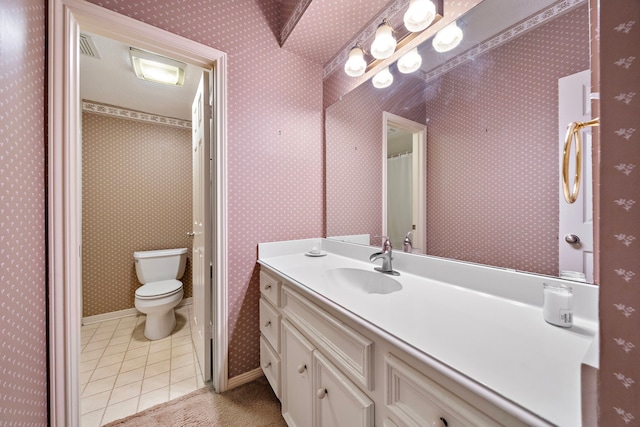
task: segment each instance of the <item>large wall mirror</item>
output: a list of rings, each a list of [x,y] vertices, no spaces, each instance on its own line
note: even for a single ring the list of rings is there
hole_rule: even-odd
[[[328,237],[367,234],[371,236],[370,244],[379,245],[387,212],[383,212],[383,115],[389,113],[426,126],[426,209],[424,253],[431,255],[558,277],[563,269],[559,260],[563,243],[559,228],[561,205],[559,178],[559,144],[568,123],[559,123],[559,79],[590,69],[589,9],[587,1],[520,1],[484,0],[457,21],[464,32],[464,42],[452,52],[435,53],[429,39],[419,47],[424,62],[420,71],[402,75],[394,64],[390,68],[395,80],[389,88],[377,89],[369,82],[364,82],[326,109],[326,231]],[[580,98],[586,107],[590,104],[589,81]]]

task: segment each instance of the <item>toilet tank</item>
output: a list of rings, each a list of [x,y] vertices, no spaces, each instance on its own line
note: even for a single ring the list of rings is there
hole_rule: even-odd
[[[186,264],[187,252],[187,248],[179,248],[177,249],[170,249],[134,252],[135,267],[137,277],[140,283],[144,284],[164,280],[179,279],[183,276]]]

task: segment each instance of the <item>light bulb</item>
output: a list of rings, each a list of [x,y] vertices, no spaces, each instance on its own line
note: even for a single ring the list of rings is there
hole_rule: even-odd
[[[445,27],[437,33],[432,42],[434,49],[438,52],[445,52],[453,49],[459,45],[463,38],[463,34],[462,30],[458,27],[455,21]]]
[[[377,88],[385,88],[389,86],[393,83],[393,76],[390,72],[388,66],[375,75],[372,79],[373,86]]]
[[[375,38],[371,46],[371,55],[377,59],[384,59],[390,57],[395,50],[397,42],[393,35],[393,28],[385,22],[378,27],[375,34]]]
[[[349,54],[349,57],[344,66],[345,73],[352,77],[357,77],[363,75],[366,69],[367,64],[364,58],[364,53],[362,49],[356,46],[357,47],[352,48]]]
[[[398,59],[397,65],[400,72],[406,74],[411,73],[419,69],[422,63],[422,58],[419,54],[417,48],[415,48],[410,51]]]
[[[422,31],[428,27],[433,21],[436,15],[436,8],[434,4],[431,0],[410,0],[409,8],[404,15],[404,24],[408,31],[415,32]]]

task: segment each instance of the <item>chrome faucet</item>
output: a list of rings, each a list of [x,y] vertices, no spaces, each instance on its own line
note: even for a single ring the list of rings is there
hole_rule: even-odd
[[[383,237],[383,243],[381,252],[376,252],[369,257],[371,262],[381,259],[383,260],[381,267],[375,267],[374,269],[385,274],[388,274],[397,276],[401,273],[393,270],[392,265],[392,246],[390,241],[388,237]]]
[[[409,231],[406,235],[406,236],[403,242],[403,251],[409,253],[411,253],[413,248],[412,245],[411,236],[413,232],[414,231]]]

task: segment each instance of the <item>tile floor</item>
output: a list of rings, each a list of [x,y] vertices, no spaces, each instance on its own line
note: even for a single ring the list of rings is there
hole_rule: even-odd
[[[186,394],[204,386],[192,342],[189,324],[191,305],[184,305],[176,309],[177,326],[172,335],[162,340],[150,341],[143,336],[146,315],[141,315],[106,321],[82,326],[81,351],[81,427],[100,426]]]

